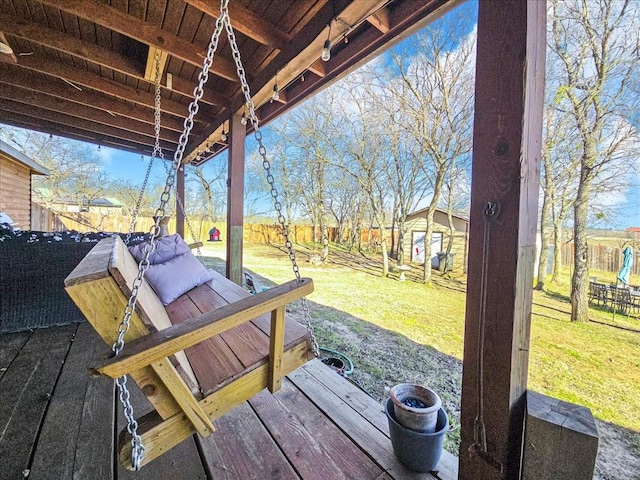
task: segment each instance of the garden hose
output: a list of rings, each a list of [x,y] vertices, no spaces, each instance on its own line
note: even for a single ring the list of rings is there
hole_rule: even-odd
[[[320,351],[334,355],[342,359],[346,360],[348,367],[344,369],[343,374],[345,377],[351,375],[354,370],[354,366],[352,360],[346,355],[342,353],[335,350],[323,347],[319,347]]]

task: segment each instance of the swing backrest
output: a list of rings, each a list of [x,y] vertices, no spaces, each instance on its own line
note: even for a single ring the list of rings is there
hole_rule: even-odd
[[[65,286],[68,293],[107,345],[112,345],[117,338],[119,325],[131,292],[131,287],[138,272],[138,265],[119,236],[113,236],[100,241],[65,280]],[[166,310],[148,283],[144,280],[139,290],[136,310],[131,318],[131,327],[125,338],[126,343],[172,325]],[[167,418],[179,410],[164,384],[151,367],[145,367],[130,374],[161,416]],[[169,359],[194,395],[200,396],[199,387],[190,364],[182,350]]]

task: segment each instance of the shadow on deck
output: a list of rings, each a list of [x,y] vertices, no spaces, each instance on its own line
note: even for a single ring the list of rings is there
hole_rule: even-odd
[[[419,474],[409,471],[395,459],[388,435],[387,421],[381,405],[315,359],[287,376],[280,391],[273,395],[265,390],[215,422],[217,431],[205,440],[195,435],[135,473],[124,470],[116,460],[114,442],[124,423],[112,381],[105,377],[90,379],[86,368],[108,350],[88,324],[83,323],[0,336],[0,478],[59,479],[157,479],[162,478],[191,479],[344,479],[452,479],[457,477],[457,459],[444,450],[437,474]],[[151,407],[135,386],[132,393],[136,417],[146,413]]]

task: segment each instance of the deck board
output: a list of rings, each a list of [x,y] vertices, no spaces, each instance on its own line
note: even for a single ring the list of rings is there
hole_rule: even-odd
[[[205,439],[196,438],[204,455],[204,459],[211,473],[211,477],[217,480],[261,480],[268,478],[283,480],[298,480],[298,476],[264,426],[259,418],[246,402],[239,406],[215,422],[217,431]],[[234,434],[242,431],[242,435]]]
[[[262,419],[273,437],[278,439],[280,447],[303,478],[314,480],[336,479],[373,480],[381,474],[382,470],[347,438],[343,435],[335,424],[325,421],[326,417],[297,389],[289,382],[283,382],[282,388],[275,396],[263,391],[248,402]]]
[[[437,476],[409,472],[396,461],[392,451],[382,406],[317,360],[313,360],[285,377],[281,391],[272,394],[265,390],[216,421],[217,431],[208,438],[191,437],[135,473],[124,470],[115,459],[115,438],[123,426],[121,407],[115,396],[113,382],[107,378],[88,378],[86,367],[106,351],[104,345],[88,324],[82,324],[0,336],[0,343],[4,356],[0,357],[7,369],[0,379],[0,439],[0,480],[22,478],[23,470],[30,469],[29,479],[55,478],[62,480],[140,480],[164,478],[184,479],[271,480],[358,479],[385,480],[442,478],[449,480],[457,477],[455,457],[444,452]],[[132,384],[132,400],[137,418],[152,407],[136,386]],[[50,403],[44,394],[48,392],[54,392]]]
[[[107,446],[111,444],[114,401],[112,382],[94,382],[87,374],[87,367],[97,358],[97,352],[104,351],[104,344],[93,332],[89,324],[85,323],[79,325],[56,387],[42,426],[37,448],[34,455],[29,478],[33,480],[45,480],[53,478],[72,478],[78,461],[78,471],[90,473],[95,478],[111,476],[113,464]],[[89,429],[92,437],[89,444],[94,445],[104,442],[102,448],[89,451],[82,451],[87,441],[86,434]],[[87,397],[88,388],[97,386],[101,384],[102,388],[95,392],[89,392],[90,395],[99,395],[97,404]],[[94,405],[91,411],[85,410],[85,403]],[[79,446],[81,454],[76,455]]]
[[[64,361],[70,346],[70,340],[78,325],[65,326],[67,327],[36,330],[13,360],[0,381],[0,472],[7,478],[23,478],[23,471],[28,470],[31,453],[39,432],[43,417],[49,404],[50,398],[58,378],[58,373]]]
[[[0,379],[9,368],[8,367],[20,351],[30,336],[30,332],[22,332],[12,335],[0,336]]]

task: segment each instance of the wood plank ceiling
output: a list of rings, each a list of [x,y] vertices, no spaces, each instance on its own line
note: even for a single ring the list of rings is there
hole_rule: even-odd
[[[154,53],[160,52],[162,60],[162,112],[161,145],[166,157],[173,157],[219,10],[216,0],[0,0],[0,68],[0,123],[17,126],[148,155],[154,145]],[[265,123],[275,118],[393,41],[425,24],[459,1],[452,0],[230,0],[229,11],[260,122]],[[243,113],[244,104],[227,37],[223,34],[186,149],[185,161],[200,164],[227,146],[222,133],[228,131],[229,116]],[[326,63],[319,58],[329,32],[330,24],[331,58]],[[276,79],[280,93],[279,101],[270,101]]]

